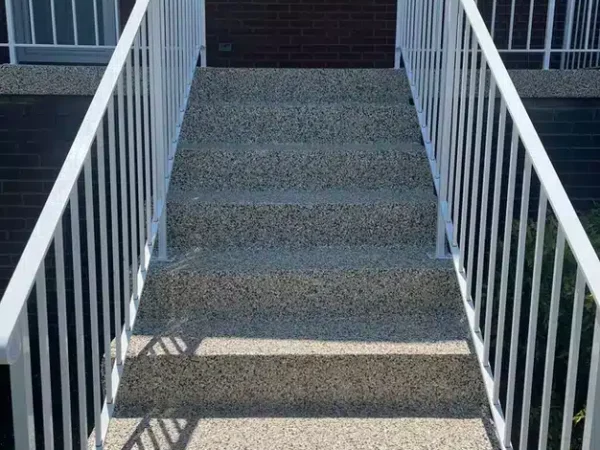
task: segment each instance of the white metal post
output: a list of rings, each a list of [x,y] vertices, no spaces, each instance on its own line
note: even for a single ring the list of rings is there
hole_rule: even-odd
[[[600,441],[600,310],[597,310],[595,318],[594,334],[590,367],[590,374],[586,410],[585,426],[583,438],[583,450],[591,450],[597,446]]]
[[[12,64],[16,64],[18,63],[17,59],[15,43],[14,16],[14,12],[12,4],[12,0],[6,0],[5,8],[6,10],[6,17],[8,40],[10,63]]]
[[[550,61],[552,45],[553,32],[554,28],[555,6],[555,0],[549,0],[548,6],[547,19],[545,38],[544,52],[543,69],[548,70],[550,66]]]
[[[19,328],[16,335],[13,339],[19,339],[21,343],[21,350],[17,360],[10,365],[10,380],[13,418],[14,440],[15,448],[19,450],[34,449],[35,445],[34,413],[33,409],[32,376],[31,368],[29,335],[27,319],[27,309],[25,308],[21,313],[19,320]]]
[[[397,0],[396,23],[396,27],[395,50],[395,58],[394,67],[396,70],[400,69],[401,53],[401,45],[400,38],[401,34],[400,15],[401,0]]]
[[[201,34],[200,52],[201,60],[201,67],[207,67],[207,59],[206,36],[206,17],[205,0],[200,0],[200,12]]]
[[[572,35],[574,19],[575,7],[575,0],[567,0],[567,5],[565,25],[563,43],[563,50],[567,50],[571,49]],[[568,58],[567,52],[563,52],[561,59],[561,69],[565,69],[567,64]]]
[[[442,67],[442,96],[445,106],[441,108],[440,115],[438,119],[441,123],[442,130],[438,155],[438,162],[440,169],[440,186],[438,198],[438,224],[436,250],[436,258],[442,258],[446,256],[446,216],[444,209],[447,203],[448,183],[449,156],[450,147],[449,147],[451,128],[451,120],[450,113],[452,109],[454,78],[454,53],[456,49],[458,10],[458,2],[452,1],[447,1],[445,15],[446,19],[445,23],[446,27],[444,39],[442,47],[443,58]]]
[[[161,30],[160,4],[155,0],[149,7],[149,35],[150,55],[149,70],[152,75],[151,97],[152,103],[152,142],[154,146],[153,163],[155,167],[156,189],[155,193],[158,209],[157,213],[162,215],[166,214],[165,176],[165,148],[163,108],[163,85],[161,52],[163,51],[163,42]],[[159,221],[159,259],[166,259],[166,227],[162,226],[166,221],[161,217]]]

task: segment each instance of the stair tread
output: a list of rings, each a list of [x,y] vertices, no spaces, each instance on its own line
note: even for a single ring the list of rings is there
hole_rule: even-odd
[[[256,316],[230,315],[223,317],[198,314],[199,317],[170,320],[142,320],[137,325],[128,350],[130,356],[197,356],[242,355],[280,356],[293,355],[348,355],[470,355],[465,325],[457,315],[390,315],[375,317],[330,317],[324,316],[302,317],[274,315],[260,315]]]
[[[454,418],[424,417],[330,417],[316,418],[292,417],[206,417],[193,410],[154,411],[142,418],[124,411],[112,420],[105,448],[109,450],[128,448],[135,450],[149,449],[190,450],[264,450],[271,449],[308,450],[488,450],[499,448],[494,445],[488,418],[484,412],[481,417]]]
[[[309,188],[350,187],[376,188],[419,187],[431,190],[432,180],[425,150],[421,145],[408,142],[364,144],[350,143],[346,145],[336,144],[248,144],[244,143],[230,144],[196,144],[188,142],[180,145],[174,165],[171,181],[171,189],[176,188],[184,190],[201,188],[231,189]]]
[[[349,205],[374,204],[415,203],[423,202],[432,203],[436,201],[431,189],[411,188],[386,189],[332,188],[315,190],[289,189],[250,190],[204,190],[196,189],[174,190],[170,191],[168,201],[176,203],[181,202],[190,202],[204,204],[263,205],[287,205],[310,206],[322,204]]]
[[[450,261],[434,259],[435,249],[433,245],[416,245],[408,244],[395,246],[372,246],[368,245],[346,246],[325,246],[301,248],[283,247],[261,248],[241,248],[235,247],[219,250],[200,248],[182,251],[172,250],[170,261],[164,262],[155,261],[152,266],[155,270],[181,274],[199,272],[208,273],[255,274],[274,272],[315,272],[338,271],[391,270],[401,269],[411,270],[451,270]]]
[[[287,143],[222,143],[218,142],[210,143],[179,141],[179,151],[220,151],[225,150],[239,152],[258,152],[262,153],[270,151],[286,151],[291,154],[304,153],[312,153],[316,151],[321,151],[329,153],[334,151],[347,153],[367,151],[376,154],[380,152],[391,153],[407,153],[425,159],[426,157],[425,150],[421,144],[413,142],[396,142],[392,143],[386,142],[360,143]]]

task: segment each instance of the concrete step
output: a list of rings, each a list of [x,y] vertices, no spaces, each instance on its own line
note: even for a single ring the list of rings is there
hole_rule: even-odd
[[[191,90],[190,103],[204,103],[214,101],[251,102],[259,101],[282,102],[327,102],[350,101],[373,103],[397,103],[406,102],[411,95],[409,83],[403,71],[395,71],[391,69],[345,69],[341,70],[323,69],[250,69],[210,68],[208,69],[198,69]]]
[[[307,190],[225,191],[172,190],[169,194],[168,205],[169,244],[180,249],[199,247],[218,248],[233,246],[290,246],[298,248],[314,245],[392,245],[404,243],[431,243],[435,234],[436,212],[436,200],[430,190],[416,189],[386,189],[368,190],[347,188],[311,191]]]
[[[338,144],[351,143],[376,143],[419,142],[421,136],[420,129],[413,106],[407,103],[391,104],[352,102],[322,103],[287,103],[265,102],[242,103],[232,102],[192,103],[188,105],[180,138],[183,144],[206,143],[334,143]]]
[[[170,186],[182,189],[266,189],[276,188],[297,189],[317,189],[350,187],[371,189],[404,187],[432,189],[431,175],[424,148],[418,144],[409,143],[375,144],[216,144],[200,144],[183,146],[178,150]]]
[[[484,414],[483,418],[395,417],[376,418],[370,417],[335,418],[271,417],[205,417],[193,409],[173,411],[153,411],[144,416],[131,411],[124,411],[112,420],[105,449],[110,450],[331,450],[490,450],[497,449],[489,421]]]
[[[438,311],[460,310],[461,305],[454,272],[449,262],[432,259],[433,245],[425,246],[404,245],[386,247],[364,246],[333,246],[298,249],[288,248],[235,248],[218,251],[202,248],[173,254],[170,262],[152,262],[140,314],[155,318],[180,317],[182,310],[189,314],[206,313],[210,314],[236,312],[242,315],[250,315],[268,313],[306,315],[316,314],[341,315],[387,314],[431,311],[433,315]]]
[[[456,314],[389,315],[376,317],[297,317],[289,315],[243,316],[227,315],[223,317],[186,314],[184,319],[155,321],[141,320],[130,343],[124,378],[119,393],[119,402],[123,407],[164,408],[193,407],[208,414],[344,416],[365,415],[454,416],[479,415],[484,397],[476,359],[468,349],[466,328]]]

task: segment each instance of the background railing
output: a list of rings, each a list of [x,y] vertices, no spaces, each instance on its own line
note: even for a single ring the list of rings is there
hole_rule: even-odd
[[[198,0],[138,0],[135,5],[53,188],[0,303],[0,365],[9,365],[15,447],[19,449],[48,448],[87,448],[89,431],[94,428],[95,444],[101,448],[107,431],[123,369],[128,345],[155,240],[159,236],[161,255],[166,253],[165,198],[181,124],[200,50],[204,45],[204,4]]]
[[[454,264],[493,417],[503,448],[568,449],[594,449],[600,442],[600,320],[597,307],[600,293],[600,262],[529,118],[474,0],[399,0],[397,37],[411,87],[439,198],[439,212],[437,252],[442,257],[449,253]]]
[[[477,3],[494,41],[505,62],[510,68],[576,69],[600,67],[600,0],[477,0]]]

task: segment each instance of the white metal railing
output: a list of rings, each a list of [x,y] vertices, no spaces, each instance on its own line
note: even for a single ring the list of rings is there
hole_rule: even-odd
[[[597,307],[600,294],[600,262],[510,78],[474,0],[398,0],[398,15],[396,69],[402,56],[410,83],[439,199],[437,254],[443,258],[450,249],[493,417],[503,448],[525,448],[597,449],[600,444],[600,318]],[[582,334],[582,324],[590,325]]]
[[[521,55],[537,55],[543,69],[555,68],[568,69],[576,69],[594,67],[600,67],[600,0],[530,0],[526,1],[508,0],[478,0],[477,2],[499,51],[506,57],[510,54],[517,58]]]
[[[102,447],[122,374],[128,345],[155,240],[159,238],[159,255],[166,256],[165,197],[182,120],[199,53],[205,66],[204,4],[203,0],[137,0],[71,148],[0,303],[0,365],[9,365],[15,449],[52,448],[56,435],[66,448],[87,448],[88,433],[93,426],[96,446]],[[53,381],[59,379],[60,390]]]

